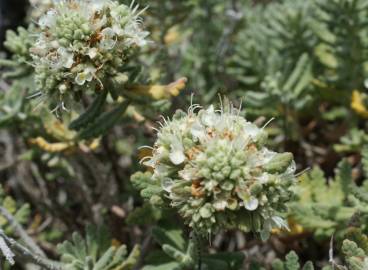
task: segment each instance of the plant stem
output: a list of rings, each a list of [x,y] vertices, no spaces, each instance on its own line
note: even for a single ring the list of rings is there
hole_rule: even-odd
[[[197,270],[201,270],[202,268],[202,256],[201,243],[201,239],[199,235],[194,231],[193,232],[193,239],[195,246],[197,250]]]
[[[16,232],[19,236],[32,251],[42,256],[46,256],[44,252],[43,251],[26,232],[22,227],[16,220],[14,216],[9,213],[5,208],[0,206],[0,214],[6,218],[10,225],[14,228]]]
[[[58,262],[52,261],[47,258],[38,255],[33,253],[28,249],[11,238],[6,235],[3,230],[0,230],[0,235],[13,251],[31,262],[35,264],[50,270],[62,270],[62,264]]]

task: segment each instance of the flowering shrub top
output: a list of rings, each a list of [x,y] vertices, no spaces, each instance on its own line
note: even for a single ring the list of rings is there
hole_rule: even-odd
[[[154,146],[152,156],[143,163],[153,168],[153,180],[160,182],[163,190],[162,200],[168,200],[170,205],[178,210],[180,214],[190,226],[204,233],[209,233],[224,229],[239,228],[248,231],[262,231],[266,237],[273,226],[279,227],[286,226],[279,213],[286,210],[285,203],[290,200],[293,194],[290,188],[294,183],[295,164],[291,153],[284,153],[280,154],[269,150],[265,146],[267,135],[263,129],[248,121],[239,115],[238,111],[231,107],[216,111],[212,105],[207,109],[201,109],[197,114],[193,111],[200,106],[192,105],[188,113],[177,112],[171,121],[165,121],[158,133],[158,138]]]
[[[141,47],[147,43],[146,38],[148,32],[142,30],[139,17],[138,6],[127,6],[114,1],[83,1],[71,0],[57,2],[54,7],[39,19],[40,30],[35,44],[31,51],[35,73],[36,83],[42,94],[47,95],[55,104],[57,109],[65,109],[64,104],[66,99],[77,96],[88,90],[104,90],[104,81],[109,77],[116,75],[127,64],[134,48]]]

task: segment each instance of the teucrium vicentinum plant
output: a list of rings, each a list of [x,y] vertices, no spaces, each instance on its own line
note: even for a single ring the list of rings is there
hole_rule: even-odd
[[[30,26],[8,32],[5,47],[12,56],[1,60],[0,107],[0,132],[0,175],[5,177],[4,189],[21,202],[31,200],[31,221],[27,211],[20,211],[23,228],[51,255],[69,269],[130,269],[168,269],[246,269],[251,258],[270,268],[272,253],[280,257],[293,248],[301,257],[300,264],[295,254],[290,253],[284,262],[275,260],[274,270],[314,269],[312,264],[320,267],[335,259],[342,269],[366,269],[367,245],[354,238],[342,241],[353,226],[367,234],[367,181],[361,172],[367,168],[365,145],[367,106],[366,19],[368,0],[298,1],[224,1],[174,0],[170,1],[138,0],[132,5],[130,0],[113,1],[101,0],[29,0],[35,7],[26,19]],[[178,95],[187,82],[183,75],[188,76],[188,85],[205,104],[211,103],[217,91],[225,91],[232,97],[244,97],[248,119],[260,123],[269,116],[278,119],[265,129],[243,119],[238,111],[226,105],[220,109],[192,106],[187,114],[180,112],[163,123],[149,158],[143,159],[148,171],[135,174],[131,180],[147,201],[142,204],[125,180],[135,171],[133,147],[147,143],[154,135],[149,128],[159,112],[164,113],[172,106],[181,107],[190,98],[183,95],[176,99],[153,102],[144,96],[160,99]],[[72,241],[60,245],[58,258],[53,245],[91,223],[108,223],[113,242],[92,241],[88,232],[85,240],[75,234]],[[295,188],[293,156],[282,151],[291,151],[296,154],[301,168],[319,165]],[[262,243],[251,234],[218,231],[235,229],[258,232],[265,239],[273,227],[287,227],[283,219],[287,215],[291,233],[274,229],[270,242]],[[339,167],[335,180],[329,180],[339,157],[331,149],[332,144],[338,153],[348,157]],[[199,237],[213,233],[209,250],[200,250]],[[38,96],[49,108],[35,111],[36,104],[28,102],[28,96]],[[142,243],[141,258],[136,251],[130,258],[121,243],[126,243],[129,251],[137,243]],[[152,230],[159,246],[150,241],[152,226],[160,227],[163,241],[157,241],[157,229]],[[182,231],[173,215],[182,217],[192,232]],[[58,113],[65,110],[62,120],[45,118],[53,110]],[[147,42],[147,32],[143,29],[149,29],[154,45],[142,49]],[[327,255],[332,233],[335,243],[334,254]],[[17,267],[23,267],[24,261],[15,251]],[[3,220],[18,242],[18,236],[7,220]],[[16,217],[15,204],[5,208]],[[124,141],[123,151],[118,150],[116,141]],[[293,190],[300,197],[291,204],[287,204],[294,196]],[[273,148],[266,144],[266,129]],[[167,241],[172,226],[174,241]],[[150,7],[147,13],[136,4]],[[241,254],[223,254],[237,249]],[[60,230],[51,238],[50,230]],[[241,255],[242,251],[247,255],[244,264]],[[1,14],[5,1],[0,1]],[[180,233],[187,237],[176,237]]]
[[[65,110],[65,103],[70,99],[78,97],[92,91],[106,91],[105,84],[108,79],[124,76],[119,72],[127,65],[135,49],[143,46],[147,43],[146,39],[148,32],[142,30],[138,7],[133,5],[129,6],[113,1],[80,1],[62,1],[55,3],[55,7],[49,11],[39,19],[38,23],[40,30],[37,34],[37,39],[34,45],[30,50],[35,70],[35,77],[37,88],[43,96],[56,106],[55,108]]]
[[[134,183],[148,194],[152,201],[164,203],[176,209],[190,227],[203,234],[213,233],[218,231],[237,228],[246,231],[261,232],[262,237],[267,238],[270,231],[273,227],[287,227],[281,215],[286,209],[285,204],[294,196],[290,188],[295,184],[295,166],[292,153],[277,153],[270,150],[265,146],[267,135],[264,129],[258,127],[241,116],[239,111],[231,105],[227,104],[218,110],[213,106],[204,109],[197,105],[190,106],[187,113],[178,110],[172,119],[164,119],[158,132],[157,139],[152,149],[152,156],[144,159],[142,163],[154,170],[150,181],[146,179],[149,175],[138,174],[132,178]]]

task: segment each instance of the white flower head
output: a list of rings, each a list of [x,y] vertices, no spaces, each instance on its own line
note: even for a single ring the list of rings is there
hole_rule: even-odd
[[[244,206],[247,210],[252,211],[256,210],[258,208],[259,202],[257,198],[251,197],[245,202],[244,201]]]
[[[90,6],[92,10],[96,11],[100,11],[104,6],[108,5],[112,5],[115,3],[109,0],[90,0]]]
[[[100,48],[104,50],[109,50],[113,49],[117,42],[116,35],[115,31],[111,28],[105,28],[105,29],[101,31],[102,39],[99,44]]]
[[[129,46],[134,45],[140,47],[148,46],[146,45],[149,43],[147,39],[145,39],[149,36],[149,32],[147,31],[136,31],[134,35],[130,35],[127,39],[127,42],[126,42]]]
[[[192,124],[191,128],[191,132],[192,136],[201,140],[203,140],[206,136],[206,130],[204,126],[198,121],[196,121]]]
[[[96,71],[96,68],[92,67],[88,67],[82,72],[78,73],[75,79],[75,82],[79,85],[84,85],[86,81],[88,82],[92,81],[93,78]]]
[[[88,56],[92,59],[93,59],[97,56],[98,52],[98,49],[96,48],[90,48],[88,51]]]
[[[213,106],[206,109],[200,109],[196,114],[193,110],[201,107],[193,104],[186,113],[176,114],[172,120],[165,120],[158,133],[158,138],[154,146],[153,154],[153,177],[156,181],[160,181],[164,188],[162,194],[164,200],[168,201],[170,206],[176,208],[189,225],[204,233],[209,233],[222,229],[234,229],[231,225],[226,226],[240,220],[236,216],[252,216],[260,221],[255,223],[245,219],[241,226],[246,230],[267,233],[275,226],[282,224],[280,218],[273,219],[274,213],[285,212],[285,205],[292,197],[292,189],[293,181],[283,181],[287,178],[295,176],[291,173],[285,176],[292,158],[292,153],[285,153],[279,154],[269,150],[265,146],[265,140],[258,134],[264,131],[241,117],[236,110],[227,108],[216,112]],[[160,151],[169,154],[159,155]],[[226,220],[225,224],[221,220]]]
[[[245,124],[244,129],[244,133],[248,136],[253,140],[255,140],[259,134],[260,132],[260,128],[258,128],[255,124],[251,123],[250,123],[249,122]]]
[[[40,28],[36,34],[34,47],[30,49],[32,61],[35,71],[36,87],[53,103],[60,103],[61,100],[66,101],[73,98],[76,91],[80,94],[93,92],[79,86],[92,82],[89,86],[103,89],[103,82],[107,80],[112,76],[119,76],[132,58],[132,50],[145,45],[148,32],[143,29],[142,21],[139,15],[138,6],[121,4],[117,1],[103,0],[54,0],[53,8],[45,13],[38,21]],[[69,87],[71,91],[63,91],[64,94],[54,95],[56,89],[62,85]],[[98,69],[98,76],[95,75]]]
[[[194,168],[184,168],[183,170],[179,171],[179,174],[184,180],[189,181],[190,181],[196,177],[197,177],[198,173],[196,169]]]
[[[60,64],[65,68],[71,68],[74,63],[74,56],[72,52],[70,52],[63,47],[60,47],[57,51],[58,54],[60,58]]]
[[[215,201],[213,205],[216,210],[218,211],[222,211],[226,209],[227,205],[227,201],[223,199],[222,199]]]
[[[51,28],[56,25],[57,11],[53,9],[48,11],[47,12],[47,13],[40,18],[38,22],[38,25],[42,28],[40,29]]]
[[[174,185],[174,181],[173,180],[169,178],[165,178],[162,183],[162,187],[165,191],[170,192],[171,192],[172,186]]]
[[[184,149],[182,143],[176,138],[174,138],[170,147],[171,147],[171,149],[169,157],[172,163],[176,165],[178,165],[184,162],[185,158]]]

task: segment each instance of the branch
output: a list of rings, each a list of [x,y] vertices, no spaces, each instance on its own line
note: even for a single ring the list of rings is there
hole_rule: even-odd
[[[14,216],[8,212],[8,210],[1,206],[0,207],[0,214],[4,216],[12,227],[13,227],[18,235],[32,251],[40,255],[45,256],[46,256],[42,249],[38,247],[38,246],[34,241],[26,232],[22,227],[16,220]]]
[[[46,258],[33,253],[28,249],[17,242],[13,239],[9,237],[5,234],[3,230],[0,230],[0,239],[4,240],[7,245],[16,253],[20,254],[20,256],[25,258],[31,262],[35,264],[50,270],[62,270],[62,265],[61,263],[52,261]]]

